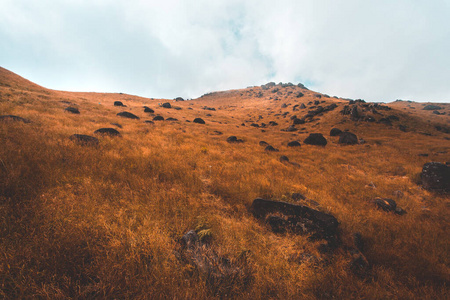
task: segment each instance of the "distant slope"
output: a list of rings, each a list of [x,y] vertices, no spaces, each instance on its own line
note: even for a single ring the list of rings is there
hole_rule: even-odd
[[[15,88],[30,91],[39,91],[46,90],[45,88],[34,83],[8,70],[2,67],[0,67],[0,86],[7,87]]]

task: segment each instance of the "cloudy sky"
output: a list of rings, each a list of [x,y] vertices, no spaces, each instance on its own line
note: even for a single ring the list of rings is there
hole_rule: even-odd
[[[196,98],[207,92],[260,85],[269,81],[303,83],[313,90],[342,97],[388,102],[397,99],[409,99],[417,101],[450,102],[450,0],[383,0],[373,1],[349,0],[213,0],[146,0],[0,0],[0,65],[43,86],[54,89],[76,91],[121,92],[154,98]]]

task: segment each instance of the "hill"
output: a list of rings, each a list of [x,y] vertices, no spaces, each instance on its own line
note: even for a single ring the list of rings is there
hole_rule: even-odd
[[[211,93],[190,101],[146,98],[123,94],[64,92],[44,88],[0,68],[0,241],[0,295],[5,298],[158,298],[209,299],[213,298],[278,299],[444,299],[449,286],[449,230],[448,163],[450,159],[450,105],[398,101],[387,104],[342,99],[311,91],[300,85],[271,83],[258,87]],[[438,182],[430,183],[426,176],[421,176],[423,166],[431,161],[444,170]]]

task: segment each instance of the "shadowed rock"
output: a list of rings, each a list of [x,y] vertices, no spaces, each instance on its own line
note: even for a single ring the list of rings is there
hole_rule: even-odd
[[[290,147],[299,147],[301,146],[300,142],[296,141],[292,141],[288,143],[287,146]]]
[[[358,144],[358,139],[356,135],[350,132],[342,132],[340,135],[338,143],[340,144],[351,145]]]
[[[195,123],[201,124],[205,124],[205,121],[201,118],[196,118],[192,121]]]
[[[126,118],[135,119],[140,119],[139,117],[129,112],[123,111],[125,112],[121,112],[116,115],[122,117]]]
[[[438,192],[445,193],[450,193],[450,167],[445,164],[437,162],[430,162],[425,164],[424,165],[421,174],[422,185],[425,189]]]
[[[267,200],[260,198],[256,198],[252,204],[250,210],[255,217],[269,222],[269,224],[275,232],[289,231],[300,234],[312,234],[310,238],[314,240],[317,239],[324,239],[328,241],[329,246],[337,246],[339,240],[338,233],[338,222],[336,218],[330,214],[324,213],[314,209],[301,205],[289,204],[291,203]]]
[[[314,145],[325,146],[327,145],[327,141],[323,136],[322,134],[318,133],[311,133],[304,141],[305,144]]]
[[[304,124],[306,123],[304,119],[294,118],[293,120],[293,124],[296,125]]]
[[[8,121],[16,122],[31,123],[31,121],[27,119],[18,116],[12,115],[4,115],[0,116],[0,121],[5,122],[10,122]]]
[[[283,155],[284,156],[280,156],[279,160],[281,161],[279,162],[286,163],[284,162],[289,162],[289,158],[288,157]]]
[[[167,121],[178,121],[178,119],[171,117],[170,117],[165,120]]]
[[[163,117],[159,115],[157,117],[156,115],[153,119],[153,121],[164,121],[164,117]]]
[[[387,212],[393,212],[399,215],[402,215],[406,213],[406,211],[399,207],[397,205],[395,201],[391,199],[387,198],[376,198],[371,201],[379,208]]]
[[[226,141],[229,143],[241,143],[244,141],[241,139],[237,139],[237,137],[235,136],[229,136]]]
[[[435,105],[429,104],[431,105],[427,105],[422,109],[425,110],[441,110],[442,108],[442,107]]]
[[[154,110],[146,106],[144,106],[144,112],[149,113],[154,113]]]
[[[95,131],[94,130],[94,134],[108,135],[111,136],[120,136],[120,132],[113,128],[101,128]]]
[[[337,128],[332,128],[330,132],[330,136],[339,136],[342,132],[343,131]]]
[[[73,107],[69,107],[65,108],[65,111],[73,114],[80,114],[79,110],[77,108]]]
[[[171,108],[172,107],[170,103],[168,102],[164,103],[161,105],[163,108]]]
[[[265,151],[272,152],[278,152],[279,150],[270,145],[268,145],[265,149]]]
[[[79,134],[75,134],[71,136],[70,135],[69,139],[79,144],[84,145],[92,145],[94,146],[99,144],[99,140],[96,138],[91,136]]]
[[[120,101],[115,101],[114,104],[114,106],[125,107],[127,107]]]

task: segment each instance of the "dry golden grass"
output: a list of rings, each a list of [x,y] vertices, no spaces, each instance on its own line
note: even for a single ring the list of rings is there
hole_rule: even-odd
[[[313,92],[307,90],[302,98],[287,97],[280,101],[247,96],[249,89],[216,94],[191,101],[171,103],[182,110],[165,109],[158,106],[162,99],[153,100],[121,94],[72,93],[48,90],[27,82],[1,69],[0,115],[11,114],[30,119],[32,123],[0,122],[0,297],[12,299],[29,298],[205,299],[218,298],[271,299],[444,299],[448,296],[449,272],[449,197],[422,190],[417,181],[423,164],[429,161],[450,161],[448,134],[436,131],[423,114],[409,115],[401,107],[387,113],[398,115],[411,131],[405,132],[379,124],[349,121],[339,114],[341,107],[321,117],[319,121],[297,126],[306,130],[293,133],[279,131],[291,124],[290,115],[302,116],[305,112],[292,112],[293,104],[314,101]],[[318,203],[317,209],[333,214],[339,220],[343,245],[332,254],[321,254],[317,248],[320,242],[311,242],[304,236],[275,234],[249,213],[248,208],[255,197],[292,202],[290,194],[297,191]],[[248,280],[223,286],[214,286],[194,267],[177,258],[178,239],[190,229],[204,230],[211,238],[211,245],[217,253],[237,263],[244,258]],[[364,253],[372,269],[363,278],[353,274],[349,267],[351,257],[346,249],[354,232],[360,232],[366,243]],[[100,137],[99,146],[81,146],[68,139],[74,133],[91,135],[100,127],[115,127],[121,132],[121,137]],[[328,137],[329,130],[334,126],[352,131],[366,140],[366,144],[351,146],[337,145],[337,137]],[[408,214],[400,216],[377,210],[369,201],[376,197],[393,198]],[[322,132],[329,141],[326,147],[307,146],[302,141],[312,132]],[[154,116],[143,112],[142,105],[147,105],[166,118],[173,117],[180,121],[144,124]],[[267,123],[272,119],[280,125],[263,129],[240,125],[246,121]],[[124,119],[116,116],[119,111],[130,111],[140,116],[141,120]],[[257,143],[263,139],[281,151],[269,154]],[[246,141],[241,144],[228,144],[225,138],[233,134]],[[65,113],[68,101],[80,109],[81,115]],[[286,155],[298,165],[279,163],[279,155]],[[286,146],[291,140],[299,140],[303,146],[294,149]],[[197,117],[205,118],[205,125],[188,122]],[[439,116],[439,123],[448,125],[448,104],[447,115]],[[123,101],[127,108],[113,107],[115,100]],[[345,100],[324,98],[329,103],[345,103]],[[273,115],[280,112],[290,111],[287,117]],[[216,111],[203,110],[202,106],[215,107]],[[395,191],[402,191],[403,197],[394,196]],[[291,103],[287,108],[281,108],[281,103]],[[121,130],[110,123],[122,124]],[[418,131],[434,134],[427,137]]]

